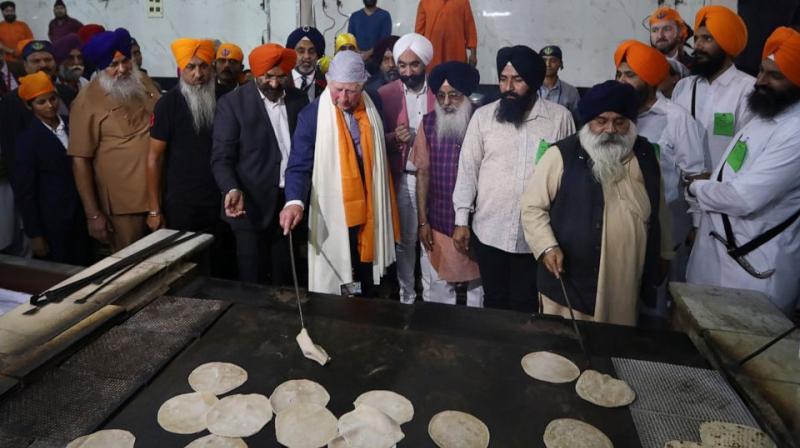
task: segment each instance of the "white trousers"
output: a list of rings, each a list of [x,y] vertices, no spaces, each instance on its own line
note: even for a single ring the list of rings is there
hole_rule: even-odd
[[[422,282],[423,290],[422,297],[424,301],[429,302],[448,304],[456,305],[457,301],[456,283],[451,283],[440,279],[437,272],[432,265],[426,251],[423,246],[421,252],[420,261]],[[481,278],[467,282],[467,306],[474,307],[483,307],[483,303],[484,293]]]
[[[418,242],[418,223],[416,193],[416,176],[404,172],[396,182],[396,191],[400,225],[400,241],[396,248],[397,275],[400,291],[400,302],[411,305],[416,300],[415,277],[416,254]]]

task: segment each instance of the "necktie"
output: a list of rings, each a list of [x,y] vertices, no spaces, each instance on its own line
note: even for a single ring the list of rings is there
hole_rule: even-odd
[[[302,75],[302,80],[300,88],[301,91],[306,92],[308,91],[309,85],[308,80],[306,75]]]

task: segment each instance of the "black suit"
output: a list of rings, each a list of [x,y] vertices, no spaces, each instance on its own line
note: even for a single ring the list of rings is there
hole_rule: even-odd
[[[271,271],[271,284],[286,284],[291,282],[291,275],[286,258],[288,247],[278,225],[278,215],[284,203],[284,196],[280,183],[280,167],[282,158],[276,135],[255,82],[250,82],[220,98],[215,115],[211,161],[213,175],[224,197],[232,188],[243,192],[246,215],[238,218],[225,218],[236,234],[240,278],[244,281],[265,282]],[[284,99],[287,115],[290,135],[294,132],[298,113],[307,103],[307,97],[293,89],[287,89]]]

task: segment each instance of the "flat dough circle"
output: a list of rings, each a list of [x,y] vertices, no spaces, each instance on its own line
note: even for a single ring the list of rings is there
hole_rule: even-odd
[[[352,448],[390,448],[403,439],[404,435],[399,424],[393,418],[381,411],[365,404],[361,404],[352,411],[340,417],[338,424],[339,433],[346,441],[348,446]]]
[[[635,401],[636,395],[632,388],[626,382],[614,378],[609,375],[603,374],[593,370],[586,370],[580,375],[575,388],[578,395],[583,399],[599,406],[611,408],[626,406]]]
[[[115,429],[103,430],[87,435],[78,438],[69,443],[66,448],[133,448],[135,441],[134,435],[128,431]]]
[[[179,434],[192,434],[205,430],[207,426],[206,421],[206,416],[209,410],[219,401],[214,394],[206,392],[195,392],[176,396],[166,401],[158,410],[157,419],[160,426],[167,431]]]
[[[246,443],[240,438],[235,438],[219,436],[214,434],[211,434],[195,440],[188,444],[185,448],[248,448]]]
[[[208,429],[212,434],[227,437],[249,437],[259,432],[272,418],[273,414],[269,399],[263,395],[257,394],[238,395],[225,396],[210,409],[206,417]]]
[[[766,433],[756,428],[732,423],[715,421],[701,424],[700,429],[701,444],[703,447],[716,448],[734,447],[741,448],[773,448],[776,446]]]
[[[289,407],[294,404],[304,403],[315,404],[325,407],[330,400],[330,396],[324,387],[317,383],[309,380],[302,379],[287,381],[276,387],[271,396],[270,400],[273,410],[276,414]]]
[[[540,351],[527,354],[522,358],[521,363],[522,367],[526,374],[538,380],[556,384],[572,382],[580,376],[580,369],[571,361],[567,358],[557,354],[545,351]]]
[[[234,364],[221,362],[211,362],[200,365],[191,372],[188,378],[188,381],[192,389],[198,392],[209,392],[218,396],[224,394],[233,390],[245,383],[248,377],[247,372],[242,368]]]
[[[668,441],[664,446],[664,448],[703,448],[701,445],[695,442],[687,441]]]
[[[379,410],[389,416],[399,424],[403,424],[409,422],[413,419],[414,411],[413,405],[408,399],[401,395],[391,391],[385,390],[373,390],[361,394],[353,403],[355,407],[363,404]]]
[[[429,435],[436,445],[441,448],[485,448],[489,446],[490,435],[488,427],[480,420],[470,414],[458,411],[447,410],[439,413],[433,416],[429,424],[428,429]]]
[[[546,427],[543,438],[546,448],[613,448],[613,444],[605,434],[595,427],[589,424],[579,420],[565,418],[551,421]]]
[[[327,448],[350,448],[350,447],[347,443],[347,441],[341,436],[339,436],[332,440],[328,443]]]
[[[277,441],[282,445],[291,448],[318,448],[323,447],[338,436],[336,417],[324,407],[316,404],[308,403],[298,403],[277,414],[275,424]]]

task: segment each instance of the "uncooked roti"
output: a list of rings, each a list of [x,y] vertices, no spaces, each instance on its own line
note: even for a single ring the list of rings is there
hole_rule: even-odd
[[[277,414],[275,424],[277,442],[289,448],[318,448],[323,447],[338,436],[337,427],[337,419],[331,412],[324,407],[317,404],[307,403],[299,403],[291,406]]]
[[[206,419],[209,431],[213,434],[228,437],[249,437],[259,432],[272,418],[273,413],[269,398],[259,394],[250,394],[244,395],[240,394],[228,396],[223,398],[209,410]]]
[[[576,393],[583,399],[599,406],[611,408],[624,406],[628,405],[634,401],[636,397],[635,393],[628,384],[621,380],[615,379],[609,375],[603,374],[593,370],[586,370],[580,376],[576,384]]]
[[[670,441],[665,444],[664,448],[703,448],[701,445],[695,442],[687,441]]]
[[[490,435],[488,427],[481,421],[472,415],[463,412],[448,410],[439,413],[433,416],[429,424],[428,431],[431,438],[438,447],[443,448],[486,448],[489,444]]]
[[[730,447],[745,448],[776,448],[774,442],[762,431],[756,428],[730,423],[715,421],[701,424],[700,429],[700,435],[702,447],[715,448],[726,448]]]
[[[195,392],[179,395],[172,398],[165,402],[158,410],[157,419],[160,426],[167,431],[179,434],[192,434],[205,430],[207,426],[206,421],[206,416],[209,410],[219,401],[214,394],[207,392]]]
[[[356,408],[361,404],[370,406],[383,412],[401,425],[413,420],[414,410],[412,403],[405,397],[394,392],[386,390],[374,390],[363,393],[353,403]]]
[[[522,367],[526,374],[538,380],[553,383],[566,383],[576,380],[580,375],[580,369],[571,361],[565,357],[557,354],[545,351],[540,351],[527,354],[522,358],[521,363]]]
[[[546,427],[543,438],[546,448],[613,448],[613,444],[605,434],[593,426],[579,420],[565,418],[551,421]]]
[[[188,381],[193,390],[200,392],[209,392],[218,396],[231,391],[245,383],[248,377],[247,371],[234,364],[221,362],[210,362],[199,366],[192,371],[188,377]]]
[[[135,438],[133,434],[127,431],[115,429],[103,430],[84,436],[78,438],[69,443],[66,448],[134,448]]]
[[[193,441],[184,448],[248,448],[246,443],[240,438],[225,437],[212,434]]]
[[[327,446],[327,448],[350,448],[346,441],[342,436],[339,436],[329,442]]]
[[[293,380],[287,381],[276,387],[271,396],[270,401],[274,412],[279,413],[293,404],[306,403],[316,404],[325,407],[330,400],[330,396],[323,386],[313,381],[303,379],[301,380]]]
[[[338,425],[339,433],[346,441],[349,448],[390,448],[403,439],[404,435],[398,423],[388,415],[381,411],[365,404],[361,404],[352,411],[339,418]]]

